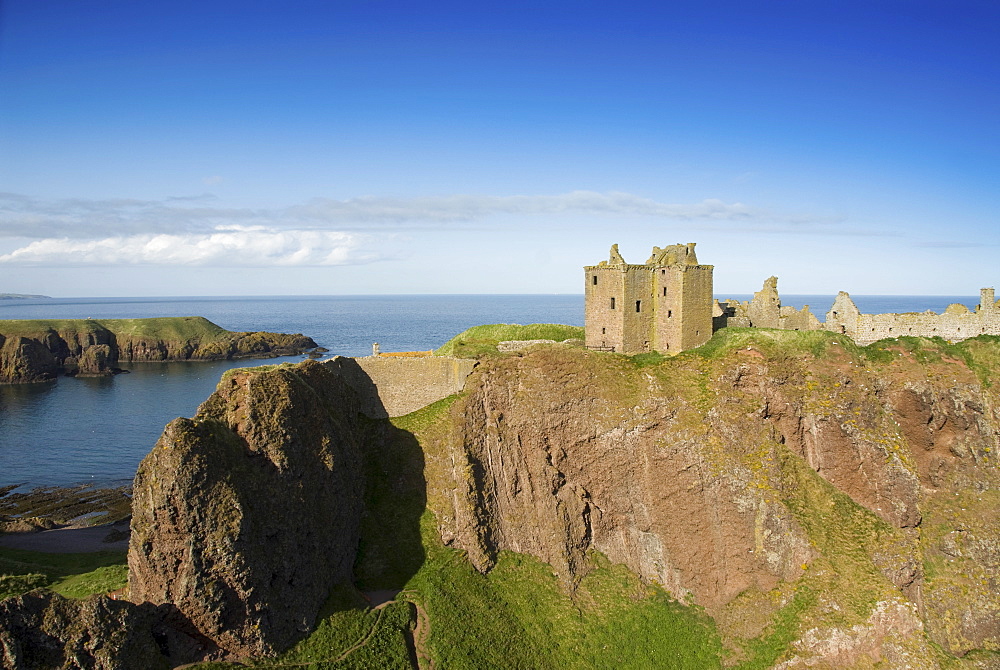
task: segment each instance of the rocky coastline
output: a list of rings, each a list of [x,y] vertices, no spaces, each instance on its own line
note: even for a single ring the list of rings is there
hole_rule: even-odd
[[[171,317],[143,319],[20,320],[0,321],[0,383],[7,384],[47,381],[62,375],[101,376],[122,372],[122,366],[130,363],[240,359],[302,354],[318,347],[312,339],[300,334],[228,331],[201,317]]]

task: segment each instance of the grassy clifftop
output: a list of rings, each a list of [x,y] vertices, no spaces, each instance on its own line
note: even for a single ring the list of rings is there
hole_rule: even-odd
[[[543,339],[561,341],[568,339],[583,339],[585,330],[581,327],[556,324],[536,324],[527,325],[511,324],[492,324],[472,327],[456,335],[435,351],[435,355],[445,355],[466,358],[476,358],[497,353],[497,344],[502,341],[515,340],[539,340]]]

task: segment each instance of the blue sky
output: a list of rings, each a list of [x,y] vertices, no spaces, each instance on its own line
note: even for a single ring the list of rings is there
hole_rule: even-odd
[[[1000,231],[1000,3],[988,2],[524,2],[485,3],[348,1],[236,2],[132,0],[0,0],[0,291],[66,296],[411,293],[582,293],[582,266],[603,260],[614,242],[630,262],[644,262],[652,246],[697,241],[700,261],[715,265],[716,293],[749,293],[774,273],[785,293],[976,294],[981,286],[1000,285]]]

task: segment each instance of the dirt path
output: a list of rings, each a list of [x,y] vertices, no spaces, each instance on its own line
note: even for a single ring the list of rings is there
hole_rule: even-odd
[[[430,619],[426,611],[416,598],[417,594],[411,591],[404,591],[399,594],[403,599],[414,607],[416,614],[416,625],[411,635],[417,663],[417,670],[434,670],[435,666],[433,660],[427,649],[427,642],[430,632]]]
[[[435,665],[425,646],[430,633],[430,619],[426,612],[416,599],[417,594],[413,592],[397,592],[381,591],[363,594],[369,602],[378,602],[371,609],[377,612],[376,618],[367,632],[358,641],[335,657],[327,659],[290,663],[275,663],[264,666],[270,668],[280,668],[303,667],[326,663],[335,664],[344,660],[352,654],[367,645],[378,629],[385,608],[398,601],[398,597],[413,606],[416,614],[416,623],[412,633],[412,641],[416,659],[416,670],[435,670]],[[175,670],[182,668],[196,667],[200,664],[196,663],[177,667]],[[242,663],[233,663],[234,667],[241,667]],[[394,594],[396,598],[389,598],[389,594]]]

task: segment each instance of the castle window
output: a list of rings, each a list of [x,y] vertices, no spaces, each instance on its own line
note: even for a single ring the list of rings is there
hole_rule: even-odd
[[[665,274],[665,269],[661,269],[661,274]]]
[[[615,309],[615,298],[613,297],[611,297],[610,302],[610,307],[612,310]]]
[[[665,286],[663,289],[663,297],[666,297],[667,295],[667,289]]]
[[[635,310],[636,312],[640,312],[641,310],[641,301],[636,301],[635,306]]]
[[[595,275],[593,277],[593,285],[595,285],[595,287],[598,283],[598,277],[599,276]]]
[[[672,316],[672,310],[668,310],[667,315],[668,318],[671,318]]]
[[[602,335],[605,334],[606,334],[606,328],[602,328]]]

